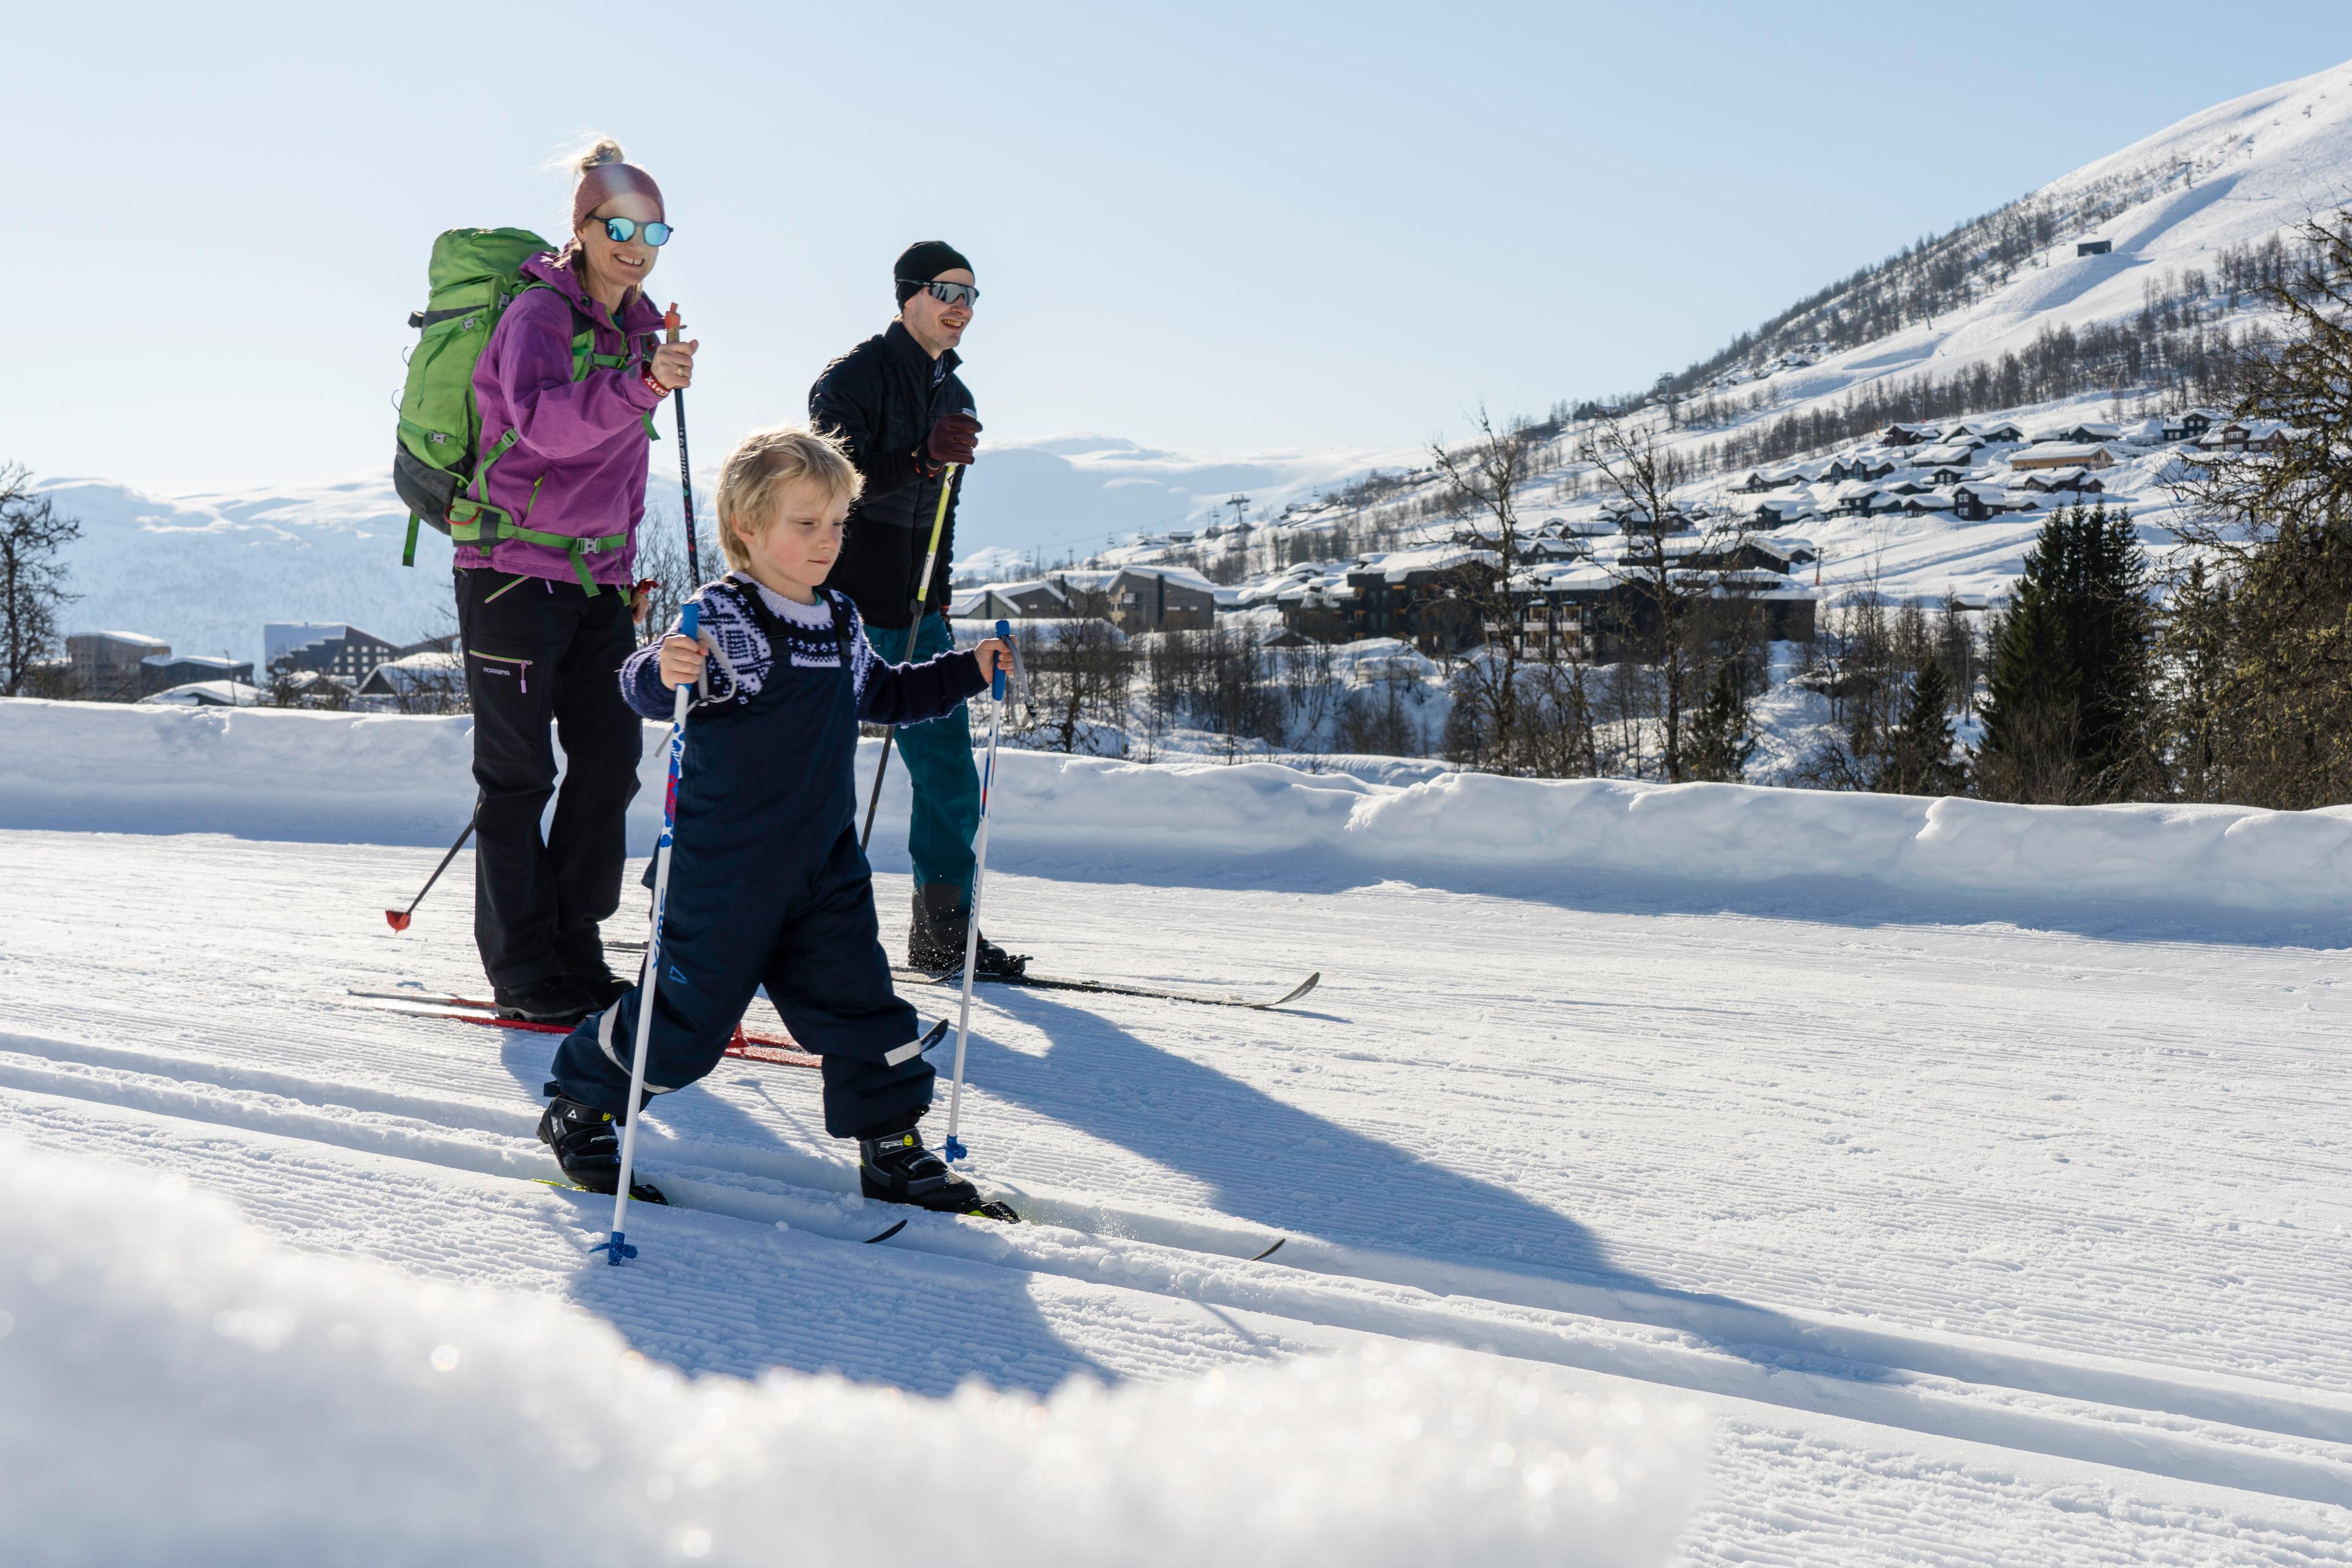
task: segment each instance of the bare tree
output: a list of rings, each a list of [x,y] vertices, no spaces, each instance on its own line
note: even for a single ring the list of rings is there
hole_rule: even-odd
[[[1685,522],[1696,521],[1675,504],[1672,492],[1689,477],[1685,460],[1660,444],[1657,424],[1635,415],[1601,411],[1588,429],[1579,453],[1622,504],[1627,548],[1622,561],[1602,563],[1633,598],[1631,632],[1659,673],[1663,690],[1661,763],[1665,778],[1678,783],[1687,776],[1685,740],[1685,714],[1708,679],[1712,649],[1731,627],[1721,622],[1747,620],[1745,614],[1727,616],[1714,612],[1716,601],[1732,599],[1739,551],[1751,535],[1748,523],[1736,517],[1713,516],[1685,551],[1668,542]]]
[[[637,533],[636,572],[640,579],[652,579],[656,585],[647,592],[646,610],[637,626],[641,641],[657,637],[668,631],[680,607],[702,584],[689,581],[683,523],[666,509],[649,508]],[[698,519],[697,551],[709,580],[715,580],[728,570],[725,558],[706,520]]]
[[[1434,440],[1429,448],[1433,468],[1446,487],[1446,500],[1458,525],[1453,540],[1468,550],[1468,556],[1453,570],[1452,595],[1466,602],[1485,638],[1455,677],[1456,717],[1450,726],[1459,761],[1507,772],[1514,771],[1522,727],[1520,601],[1526,595],[1524,540],[1517,508],[1538,444],[1527,421],[1514,421],[1498,427],[1482,405],[1474,418],[1475,437],[1459,450]]]
[[[20,696],[35,668],[56,645],[60,609],[75,596],[66,591],[67,567],[58,557],[64,546],[81,535],[78,520],[57,515],[50,498],[33,494],[26,468],[14,463],[0,466],[0,695]]]

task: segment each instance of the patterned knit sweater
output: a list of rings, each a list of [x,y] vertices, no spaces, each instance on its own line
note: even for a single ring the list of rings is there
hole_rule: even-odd
[[[699,592],[701,640],[711,654],[694,706],[747,704],[759,694],[780,658],[800,668],[839,668],[845,643],[850,655],[852,684],[860,721],[893,725],[919,722],[943,716],[988,687],[974,654],[952,650],[919,664],[887,664],[870,646],[856,611],[845,596],[823,589],[816,603],[805,605],[778,595],[740,574],[732,574]],[[619,674],[622,696],[645,718],[666,721],[673,716],[674,695],[659,678],[658,640],[626,658]],[[783,647],[774,648],[747,605],[751,594],[782,626]],[[665,636],[678,632],[675,622]]]

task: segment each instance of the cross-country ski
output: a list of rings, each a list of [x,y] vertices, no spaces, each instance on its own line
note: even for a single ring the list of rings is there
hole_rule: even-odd
[[[198,13],[37,6],[12,23],[14,371],[0,392],[0,1564],[974,1564],[1352,1568],[2352,1567],[2352,80],[2337,1],[1843,16],[1816,7],[1115,8],[334,9],[287,17],[231,0]]]

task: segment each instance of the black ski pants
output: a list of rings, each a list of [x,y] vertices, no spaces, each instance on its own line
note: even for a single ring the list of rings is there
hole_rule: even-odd
[[[625,591],[607,586],[591,598],[577,583],[514,576],[482,567],[456,572],[456,596],[473,719],[474,775],[477,783],[476,937],[485,971],[496,986],[514,987],[564,973],[593,972],[604,965],[598,925],[617,909],[625,852],[625,812],[637,789],[644,731],[618,689],[618,668],[635,647],[635,631]],[[565,754],[560,795],[551,723]],[[541,826],[551,795],[557,808],[543,838]]]

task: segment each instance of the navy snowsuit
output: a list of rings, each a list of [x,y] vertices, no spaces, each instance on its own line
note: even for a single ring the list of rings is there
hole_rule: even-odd
[[[694,709],[686,728],[646,1086],[654,1093],[675,1091],[712,1071],[761,984],[796,1042],[822,1057],[826,1131],[845,1138],[920,1113],[931,1100],[933,1070],[913,1046],[919,1033],[915,1010],[897,996],[878,934],[869,865],[856,839],[854,770],[858,722],[912,723],[940,716],[986,688],[973,655],[950,652],[918,665],[890,666],[872,652],[846,596],[821,590],[831,629],[819,632],[780,617],[755,584],[733,576],[702,590],[703,625],[728,660],[712,664],[713,694]],[[567,1035],[556,1052],[552,1092],[624,1119],[642,986]],[[623,693],[639,711],[671,716],[673,697],[657,678],[658,644],[635,654],[622,670]]]

